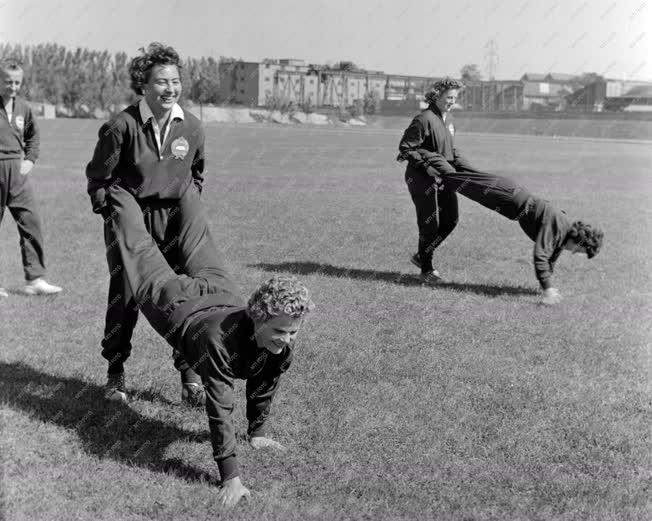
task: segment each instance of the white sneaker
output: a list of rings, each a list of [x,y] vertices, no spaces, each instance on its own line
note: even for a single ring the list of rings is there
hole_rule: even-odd
[[[9,296],[8,292],[4,289],[5,288],[0,287],[0,298],[8,298]]]
[[[106,400],[118,402],[127,402],[127,398],[124,373],[120,373],[118,374],[109,374],[104,389],[104,396]]]
[[[43,278],[38,278],[34,280],[27,282],[24,288],[24,293],[31,296],[40,295],[47,295],[59,293],[63,288],[47,283]]]

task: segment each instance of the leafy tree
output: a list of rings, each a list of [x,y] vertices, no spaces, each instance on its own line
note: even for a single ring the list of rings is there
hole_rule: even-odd
[[[604,80],[604,77],[597,73],[593,72],[587,72],[589,73],[584,73],[580,75],[573,78],[573,81],[578,83],[584,86],[588,85],[597,81]]]
[[[365,114],[376,114],[380,112],[381,99],[378,91],[372,89],[366,92],[363,98],[363,109]]]
[[[335,65],[334,69],[345,71],[353,72],[362,70],[361,69],[361,68],[357,66],[354,62],[348,61],[341,61]]]
[[[478,81],[482,79],[482,75],[477,65],[475,64],[468,64],[463,66],[460,72],[461,78],[464,81]]]
[[[193,98],[201,103],[219,103],[220,99],[219,94],[220,81],[219,76],[219,65],[217,61],[211,57],[206,58],[202,57],[199,66],[199,78],[193,86],[194,95]]]

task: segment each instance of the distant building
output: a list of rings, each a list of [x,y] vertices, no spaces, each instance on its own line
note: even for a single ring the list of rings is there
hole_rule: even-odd
[[[222,62],[219,66],[221,98],[226,102],[252,106],[264,106],[272,96],[301,105],[307,103],[315,107],[347,107],[364,98],[367,93],[375,91],[382,102],[383,111],[399,112],[407,107],[417,107],[438,77],[385,74],[381,71],[371,71],[358,68],[351,62],[340,62],[337,67],[307,64],[302,59],[282,59],[267,59],[260,62],[248,62],[240,60]],[[541,110],[570,111],[633,110],[652,110],[651,82],[628,82],[604,79],[599,76],[583,75],[582,80],[592,82],[583,86],[576,75],[557,73],[525,73],[520,80],[467,81],[458,98],[458,108],[464,110],[496,112],[501,111]]]
[[[269,59],[265,64],[264,96],[259,100],[259,105],[264,105],[267,98],[273,95],[279,96],[296,103],[309,102],[316,106],[319,98],[319,80],[317,72],[309,66],[303,60],[293,59],[280,59],[276,63]]]
[[[567,97],[567,109],[571,111],[599,112],[604,111],[633,111],[638,110],[645,111],[652,107],[652,82],[626,81],[614,79],[599,79],[578,90]]]
[[[523,85],[523,110],[563,110],[565,107],[565,101],[568,95],[581,87],[576,80],[574,75],[558,73],[539,74],[537,73],[526,73],[520,78]]]
[[[465,88],[460,91],[458,98],[458,103],[463,110],[480,111],[519,111],[523,109],[523,95],[524,87],[522,81],[504,80],[482,81],[471,81],[465,81]]]
[[[351,106],[358,100],[362,100],[368,92],[374,91],[378,94],[380,99],[384,99],[385,95],[385,74],[380,71],[371,71],[327,68],[319,69],[321,95],[319,101],[319,106]]]
[[[442,78],[404,75],[386,75],[386,82],[385,99],[390,100],[402,100],[415,98],[421,102],[424,98],[425,94],[436,81]]]
[[[291,101],[299,103],[309,100],[316,104],[319,96],[317,75],[303,60],[293,59],[269,60],[254,62],[236,61],[220,63],[219,69],[220,81],[220,96],[228,103],[235,103],[250,106],[264,106],[268,98],[274,95],[282,96]]]
[[[384,96],[386,77],[383,72],[345,69],[336,69],[313,65],[306,65],[303,60],[293,59],[267,59],[260,63],[239,61],[220,63],[220,96],[228,103],[236,103],[251,106],[263,106],[271,96],[278,96],[297,103],[311,103],[315,106],[350,106],[357,100],[362,100],[368,91],[376,91],[382,100]]]
[[[621,106],[623,111],[630,112],[639,111],[652,112],[652,83],[648,83],[634,86],[619,97],[619,101],[624,102]]]
[[[234,61],[228,61],[219,63],[220,91],[220,97],[227,103],[236,103],[251,106],[257,106],[261,104],[260,100],[262,96],[264,104],[264,92],[265,88],[264,81],[269,83],[271,79],[271,74],[265,76],[262,69],[264,64],[256,62]]]

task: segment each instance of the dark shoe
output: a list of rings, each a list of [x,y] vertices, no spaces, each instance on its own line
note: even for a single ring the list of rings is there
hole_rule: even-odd
[[[125,382],[125,377],[124,373],[110,374],[108,375],[104,396],[108,401],[126,402],[127,398]]]
[[[410,262],[415,266],[420,269],[422,268],[421,262],[420,258],[419,253],[415,253],[414,255],[410,257]]]
[[[433,270],[425,273],[420,273],[420,279],[424,284],[433,286],[439,284],[442,280],[437,271]]]
[[[182,401],[189,405],[193,407],[200,407],[205,405],[206,401],[206,397],[204,388],[202,384],[196,383],[182,383]]]
[[[424,282],[428,282],[434,277],[438,278],[437,282],[441,282],[441,276],[437,270],[434,270],[421,274],[420,277]],[[420,258],[419,253],[415,253],[410,259],[410,262],[419,269],[423,269]]]

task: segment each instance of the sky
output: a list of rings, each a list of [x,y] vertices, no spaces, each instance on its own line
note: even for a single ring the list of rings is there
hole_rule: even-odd
[[[594,72],[610,78],[652,80],[652,0],[391,0],[247,0],[243,1],[207,0],[0,0],[0,42],[30,44],[53,42],[73,47],[126,52],[131,57],[153,40],[173,45],[182,56],[228,56],[253,61],[269,58],[296,58],[320,64],[350,61],[369,70],[380,70],[386,73],[431,76],[459,76],[463,64],[477,64],[484,78],[488,77],[488,41],[496,42],[494,76],[498,79],[518,79],[526,72],[554,72],[575,74]]]

